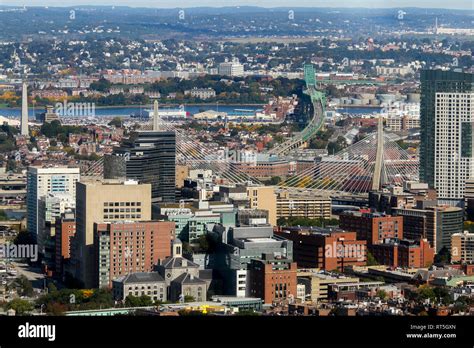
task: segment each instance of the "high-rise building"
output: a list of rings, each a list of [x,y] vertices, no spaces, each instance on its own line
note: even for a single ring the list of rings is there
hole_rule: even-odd
[[[76,234],[73,240],[72,257],[74,272],[76,273],[71,275],[81,282],[84,287],[93,287],[96,283],[94,276],[94,266],[96,263],[94,251],[94,223],[124,221],[146,221],[151,220],[151,184],[139,184],[135,181],[116,181],[98,181],[82,182],[77,184],[76,205]]]
[[[64,269],[64,264],[69,261],[71,254],[71,239],[75,236],[76,230],[75,212],[66,212],[58,219],[56,219],[56,225],[55,229],[56,233],[55,238],[55,244],[56,248],[55,255],[55,270],[57,275],[63,275]]]
[[[252,209],[260,209],[268,211],[268,221],[272,226],[276,226],[277,222],[277,196],[275,192],[275,187],[269,186],[248,186],[247,189],[247,196],[249,200],[249,207]]]
[[[55,240],[56,232],[56,220],[61,219],[62,214],[73,211],[75,208],[75,195],[70,192],[68,193],[48,193],[46,196],[40,197],[38,204],[38,231],[37,240],[39,252],[44,256],[43,263],[49,270],[53,270],[55,268],[56,256],[55,258],[56,248]]]
[[[41,232],[39,203],[41,198],[49,195],[62,194],[67,194],[71,196],[71,200],[75,202],[76,192],[76,184],[80,179],[80,168],[55,167],[49,168],[29,167],[27,173],[27,228],[30,234],[36,239]],[[41,238],[37,241],[41,244]]]
[[[443,247],[449,249],[451,245],[451,235],[462,232],[463,226],[463,208],[447,206],[429,206],[425,208],[421,207],[411,208],[399,208],[393,209],[393,213],[398,216],[403,217],[403,238],[412,239],[417,241],[426,238],[434,249],[437,254]]]
[[[136,135],[116,149],[113,155],[104,156],[104,178],[109,179],[130,179],[137,180],[141,183],[146,183],[151,184],[152,190],[152,202],[174,202],[176,193],[175,188],[176,183],[175,179],[176,175],[176,137],[175,132],[147,131],[139,131]]]
[[[21,119],[20,134],[27,137],[29,135],[28,124],[28,102],[27,87],[27,83],[23,81],[22,90],[22,106]]]
[[[397,239],[387,239],[381,243],[372,245],[370,251],[378,263],[395,268],[399,267],[406,268],[422,268],[431,266],[434,258],[434,248],[430,244],[427,239],[422,239],[418,241],[409,240],[405,239],[401,240]]]
[[[94,270],[97,287],[111,287],[114,279],[127,274],[137,272],[150,272],[158,263],[171,255],[171,243],[174,237],[174,233],[175,223],[167,221],[139,221],[135,222],[127,221],[119,222],[94,223],[94,236],[95,240],[94,244],[97,266]]]
[[[421,94],[420,117],[421,134],[420,155],[420,179],[431,187],[437,190],[439,199],[450,201],[456,204],[462,201],[466,179],[474,176],[473,154],[474,140],[472,135],[474,116],[473,110],[474,104],[474,74],[450,71],[434,70],[423,70],[421,74]]]

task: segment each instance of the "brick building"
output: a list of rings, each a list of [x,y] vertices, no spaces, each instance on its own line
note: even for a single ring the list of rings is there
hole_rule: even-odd
[[[336,230],[320,228],[312,228],[304,230],[296,227],[294,228],[288,228],[274,233],[277,235],[293,241],[293,258],[299,268],[319,268],[327,271],[336,270],[343,271],[344,267],[349,266],[362,266],[366,264],[367,256],[367,242],[364,240],[356,240],[356,232],[349,232],[341,230]]]
[[[55,226],[55,270],[57,275],[63,275],[64,263],[65,262],[70,259],[71,253],[71,238],[75,237],[76,229],[75,213],[65,213],[60,219],[56,219]]]
[[[163,260],[171,255],[171,243],[174,238],[175,223],[167,221],[128,221],[122,222],[94,223],[95,253],[96,266],[94,270],[96,280],[98,287],[111,286],[113,279],[134,272],[151,272],[159,260]]]
[[[430,244],[427,239],[422,239],[419,241],[390,239],[384,241],[381,243],[370,246],[370,251],[376,260],[381,264],[389,266],[393,268],[401,267],[404,268],[423,268],[428,267],[433,263],[434,257],[434,248],[430,246]]]
[[[376,244],[388,238],[394,238],[403,239],[403,216],[392,216],[379,213],[359,212],[347,212],[340,215],[340,228],[350,231],[356,231],[358,240],[366,240],[368,245]]]
[[[297,294],[297,267],[296,263],[284,258],[276,258],[271,254],[263,254],[261,259],[252,259],[248,267],[249,273],[249,293],[251,297],[255,297],[263,299],[264,303],[268,304],[292,298],[295,299]]]

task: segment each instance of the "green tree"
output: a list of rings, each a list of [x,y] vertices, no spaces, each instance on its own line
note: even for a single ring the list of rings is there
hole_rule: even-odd
[[[16,279],[16,281],[17,283],[21,289],[21,296],[25,296],[29,297],[33,296],[34,292],[32,284],[26,277],[26,276],[23,275]]]
[[[369,252],[367,252],[367,266],[374,266],[379,264],[372,254]]]
[[[381,289],[377,291],[376,296],[377,297],[378,297],[383,300],[385,300],[386,299],[388,295],[386,291],[382,289]]]
[[[427,285],[421,285],[418,290],[418,294],[420,299],[423,300],[429,299],[430,301],[435,302],[436,298],[436,294],[435,293],[431,287]]]
[[[187,302],[195,302],[195,298],[193,296],[187,295],[184,297],[184,301]]]
[[[281,182],[281,178],[278,176],[273,176],[270,181],[270,185],[276,185],[280,183]]]
[[[110,126],[116,126],[114,127],[118,128],[122,127],[123,123],[123,122],[121,117],[115,117],[107,124]]]
[[[7,303],[6,308],[7,309],[11,309],[15,310],[17,316],[18,315],[23,315],[28,313],[32,311],[34,307],[32,303],[26,300],[17,298]]]

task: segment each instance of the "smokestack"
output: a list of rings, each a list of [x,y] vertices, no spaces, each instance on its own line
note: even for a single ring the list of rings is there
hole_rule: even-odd
[[[21,124],[21,135],[23,136],[27,136],[29,135],[28,128],[28,109],[27,88],[27,83],[23,81],[22,90],[22,103]]]
[[[159,131],[159,121],[158,106],[158,102],[156,99],[154,103],[153,120],[153,131]]]

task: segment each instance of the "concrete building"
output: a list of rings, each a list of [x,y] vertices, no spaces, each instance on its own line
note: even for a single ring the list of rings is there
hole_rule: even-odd
[[[334,273],[321,271],[317,269],[299,269],[297,273],[298,283],[305,285],[305,290],[306,294],[305,299],[312,302],[328,301],[328,290],[330,284],[335,284],[354,283],[359,282],[359,278],[349,277]]]
[[[426,238],[435,249],[436,254],[444,247],[450,249],[451,241],[451,236],[456,233],[461,233],[463,229],[463,211],[461,208],[445,206],[430,206],[423,209],[418,207],[403,209],[401,208],[393,209],[394,215],[403,217],[403,237],[409,239],[418,240]]]
[[[106,181],[102,182],[96,181],[77,183],[76,226],[76,235],[74,239],[74,248],[73,260],[75,271],[74,277],[80,281],[84,287],[92,287],[96,282],[94,268],[96,264],[94,249],[94,223],[124,221],[124,220],[135,221],[146,221],[151,220],[151,184],[139,184],[135,181]]]
[[[38,223],[39,230],[37,239],[39,252],[43,255],[43,264],[49,269],[54,269],[56,247],[55,243],[56,229],[56,221],[59,220],[64,213],[74,211],[76,202],[73,193],[61,193],[49,194],[40,198],[38,204]]]
[[[243,65],[238,62],[238,60],[234,60],[233,62],[224,62],[219,64],[218,69],[218,73],[219,75],[235,77],[233,76],[243,76],[244,72],[244,68]]]
[[[223,280],[224,285],[223,292],[230,295],[245,297],[249,295],[247,286],[248,282],[248,273],[247,269],[249,264],[252,259],[261,259],[263,254],[271,254],[282,258],[293,259],[293,243],[273,234],[273,228],[270,224],[260,225],[232,227],[227,229],[221,225],[215,226],[210,236],[216,240],[217,247],[215,253],[213,254],[211,266],[217,271]]]
[[[76,196],[76,184],[80,179],[80,168],[54,167],[47,168],[35,167],[29,167],[27,173],[27,227],[28,231],[34,238],[38,239],[39,249],[43,249],[41,234],[42,234],[40,222],[40,209],[39,202],[41,198],[50,195],[63,194],[67,194],[71,196],[71,200],[75,202]]]
[[[100,288],[105,287],[110,287],[112,284],[112,280],[126,274],[138,272],[149,272],[153,270],[155,265],[171,255],[171,244],[174,237],[174,232],[175,226],[173,222],[165,221],[122,221],[118,222],[94,223],[94,237],[95,259],[97,263],[95,270],[96,286]]]
[[[273,226],[277,226],[277,197],[275,191],[275,187],[271,186],[248,186],[247,189],[247,196],[249,200],[249,209],[256,209],[267,210],[269,215],[268,218],[268,222]]]
[[[277,197],[277,218],[302,217],[312,219],[331,219],[331,201],[330,197],[326,197],[310,195],[292,194],[288,192],[280,192]]]
[[[421,135],[420,140],[420,180],[427,183],[437,190],[440,198],[458,205],[464,197],[464,186],[467,179],[474,176],[472,133],[472,124],[474,117],[472,109],[474,102],[474,74],[450,71],[434,70],[422,70],[421,75],[421,93],[420,116]]]
[[[451,250],[451,262],[456,263],[463,263],[470,264],[474,263],[474,233],[469,233],[467,230],[462,233],[456,233],[452,235]]]
[[[124,301],[130,295],[137,297],[144,296],[150,297],[152,301],[156,301],[167,302],[167,290],[166,283],[162,277],[156,272],[138,272],[136,273],[131,273],[118,278],[114,279],[112,287],[114,300],[119,301]]]
[[[222,223],[221,214],[212,212],[211,210],[198,211],[194,211],[188,208],[162,208],[160,213],[166,216],[168,220],[176,223],[176,235],[180,240],[191,243],[196,243],[199,239],[203,235],[207,232],[207,225],[210,224]]]
[[[251,297],[262,298],[265,304],[269,304],[287,300],[292,302],[296,299],[297,293],[297,264],[289,259],[277,257],[271,254],[263,254],[261,259],[251,259],[249,266],[249,279],[248,283],[249,293]]]

